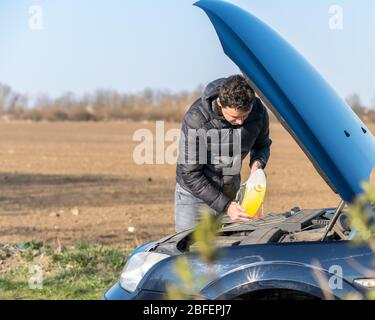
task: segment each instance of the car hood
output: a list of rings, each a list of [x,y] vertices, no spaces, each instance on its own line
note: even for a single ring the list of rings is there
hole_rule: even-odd
[[[340,195],[345,202],[352,202],[356,195],[362,193],[361,182],[369,180],[372,169],[375,165],[375,141],[371,132],[346,103],[337,94],[323,78],[305,58],[276,32],[253,15],[234,5],[223,1],[213,0],[201,0],[194,4],[206,12],[217,32],[225,53],[241,70],[257,93],[272,111],[297,142],[312,162],[317,170],[334,191]]]

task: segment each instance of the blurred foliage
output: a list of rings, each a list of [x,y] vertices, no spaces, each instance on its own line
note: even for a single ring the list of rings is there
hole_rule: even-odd
[[[195,280],[194,277],[193,270],[190,265],[188,258],[186,256],[178,257],[173,268],[173,270],[181,283],[179,285],[173,284],[169,285],[167,289],[166,299],[171,300],[189,300],[191,296],[189,295],[191,294],[193,295],[196,290]]]
[[[352,232],[354,232],[354,236],[352,240],[357,244],[362,244],[367,243],[373,251],[375,256],[375,244],[374,240],[375,230],[375,219],[374,221],[375,214],[375,188],[374,184],[365,182],[361,184],[364,191],[364,193],[357,197],[352,206],[351,205],[348,212],[349,218],[349,223],[351,227]],[[375,300],[375,289],[368,291],[367,298],[371,300]],[[364,278],[374,278],[373,275],[375,271],[375,259],[374,262],[374,270],[367,270],[372,274],[364,274]]]
[[[208,211],[203,211],[201,220],[198,223],[192,235],[192,240],[196,245],[197,249],[195,251],[200,261],[206,266],[208,271],[203,278],[200,278],[195,275],[187,256],[182,256],[177,258],[174,267],[174,271],[180,283],[179,285],[172,284],[167,287],[166,299],[171,300],[186,300],[199,297],[199,289],[202,283],[207,283],[215,278],[214,265],[220,254],[217,248],[217,235],[222,226],[221,217],[215,217]]]
[[[362,195],[358,196],[354,203],[350,208],[348,212],[351,229],[355,231],[355,236],[353,240],[356,242],[373,242],[373,238],[372,238],[375,233],[374,213],[375,195],[375,186],[367,182],[362,184],[362,186],[365,192]]]
[[[197,251],[199,254],[202,261],[208,264],[213,264],[217,260],[219,252],[216,248],[217,233],[220,229],[222,225],[220,217],[215,217],[206,210],[202,215],[202,220],[198,224],[193,234],[193,241],[197,243]]]

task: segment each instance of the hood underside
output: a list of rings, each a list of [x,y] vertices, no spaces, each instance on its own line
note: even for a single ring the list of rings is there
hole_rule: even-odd
[[[277,33],[253,15],[232,4],[218,0],[202,0],[194,4],[204,10],[210,19],[218,35],[225,53],[241,70],[257,93],[278,118],[310,159],[317,170],[334,191],[340,195],[345,202],[352,202],[356,195],[362,193],[361,182],[369,180],[372,169],[375,165],[375,140],[370,131],[345,102],[330,86],[314,68],[311,64]]]

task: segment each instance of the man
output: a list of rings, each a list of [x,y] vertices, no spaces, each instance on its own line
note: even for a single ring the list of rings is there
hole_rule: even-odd
[[[200,219],[200,214],[204,209],[209,210],[214,216],[227,215],[234,221],[248,221],[249,217],[241,206],[233,201],[240,187],[241,180],[240,171],[243,159],[250,153],[250,161],[251,173],[265,168],[270,156],[270,147],[272,143],[269,137],[269,119],[267,111],[243,76],[236,75],[228,78],[219,79],[209,84],[204,91],[203,96],[194,103],[186,113],[183,121],[176,174],[175,211],[176,232],[180,232],[194,227]],[[234,149],[238,150],[240,167],[233,171],[235,155]],[[223,151],[228,145],[233,155],[228,163],[228,155],[223,155]],[[210,137],[203,142],[199,139],[203,132],[210,132],[206,136]],[[199,150],[199,158],[196,162],[196,154]],[[194,136],[194,132],[200,133]],[[218,146],[223,147],[219,151]],[[239,143],[236,134],[240,139]]]

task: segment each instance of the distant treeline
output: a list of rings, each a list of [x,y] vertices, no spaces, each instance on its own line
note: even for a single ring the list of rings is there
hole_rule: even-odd
[[[32,101],[26,95],[13,91],[11,87],[0,83],[0,118],[7,120],[56,121],[102,121],[125,120],[142,121],[146,120],[151,121],[159,120],[174,121],[181,121],[185,112],[190,105],[201,95],[203,88],[198,88],[192,92],[185,91],[176,93],[172,93],[168,91],[146,89],[136,94],[128,94],[122,93],[112,90],[98,90],[91,94],[86,94],[79,97],[71,93],[67,93],[57,98],[53,99],[45,95],[40,95]]]
[[[0,83],[0,119],[4,121],[20,120],[57,122],[60,121],[112,121],[121,120],[144,121],[155,121],[159,120],[172,121],[181,121],[186,111],[197,98],[202,94],[203,86],[198,88],[192,92],[186,91],[175,93],[160,90],[146,89],[136,94],[132,94],[120,93],[114,90],[98,90],[92,94],[86,94],[79,97],[71,93],[67,93],[57,98],[52,99],[46,95],[40,95],[31,102],[27,95],[16,92],[10,86]],[[371,122],[375,122],[375,109],[369,109],[361,105],[359,96],[355,94],[348,97],[347,101],[353,109],[364,121]],[[271,120],[275,120],[275,116],[271,115]]]

